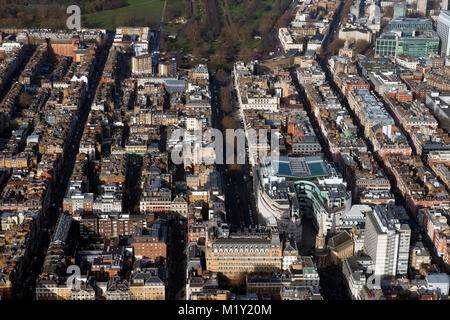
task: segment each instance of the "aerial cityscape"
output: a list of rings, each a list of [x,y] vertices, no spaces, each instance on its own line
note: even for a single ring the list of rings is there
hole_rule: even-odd
[[[182,300],[258,301],[277,300],[449,300],[450,275],[450,9],[448,0],[104,0],[61,1],[57,6],[46,0],[16,1],[0,0],[0,300]],[[270,313],[264,305],[252,312]],[[178,314],[189,314],[188,304]]]

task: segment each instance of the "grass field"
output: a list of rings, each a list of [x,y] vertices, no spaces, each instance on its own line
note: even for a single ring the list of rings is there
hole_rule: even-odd
[[[257,3],[259,3],[259,8],[253,12],[256,16],[260,16],[262,12],[271,10],[273,6],[275,1],[273,0],[261,0]],[[228,8],[233,16],[239,18],[242,16],[245,11],[245,5],[243,4],[230,4],[229,3]]]
[[[135,23],[140,26],[147,26],[155,28],[159,25],[164,4],[164,0],[128,0],[128,6],[114,10],[110,10],[84,15],[82,15],[82,26],[104,28],[110,30],[114,30],[117,26],[132,25]]]

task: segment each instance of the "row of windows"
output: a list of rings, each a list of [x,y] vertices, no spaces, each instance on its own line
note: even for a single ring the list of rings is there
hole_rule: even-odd
[[[142,288],[134,288],[133,291],[138,295],[142,295],[149,292],[154,293],[155,291],[158,292],[164,292],[164,287],[144,287]],[[140,292],[143,291],[145,292]]]
[[[223,253],[231,252],[229,253],[236,252],[245,252],[256,253],[261,252],[259,253],[267,252],[265,253],[269,252],[269,249],[245,249],[245,250],[241,248],[242,249],[237,249],[238,248],[234,249],[214,249],[214,253],[220,252],[219,253],[225,252]]]

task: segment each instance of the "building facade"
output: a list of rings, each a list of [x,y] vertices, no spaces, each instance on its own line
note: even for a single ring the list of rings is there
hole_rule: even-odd
[[[405,221],[407,218],[405,210],[400,207],[392,206],[378,206],[371,212],[367,215],[365,233],[364,248],[367,254],[372,258],[374,266],[374,274],[378,276],[393,276],[406,274],[408,269],[409,252],[411,231],[409,226]]]
[[[450,54],[450,11],[441,11],[438,19],[437,28],[437,32],[441,41],[441,56],[449,56]]]

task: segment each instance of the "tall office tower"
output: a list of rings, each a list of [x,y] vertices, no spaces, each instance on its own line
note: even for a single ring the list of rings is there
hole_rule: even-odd
[[[426,16],[427,10],[427,6],[428,0],[417,0],[417,4],[416,11],[420,14],[424,16]]]
[[[387,206],[377,206],[372,212],[367,215],[365,231],[364,248],[367,254],[372,258],[374,267],[374,274],[378,276],[395,276],[407,273],[408,265],[411,230],[407,223],[408,217],[403,207],[389,205]]]
[[[450,54],[450,11],[441,11],[438,19],[437,30],[438,35],[441,41],[441,56],[449,56]]]
[[[170,61],[170,65],[169,70],[170,76],[175,77],[177,74],[177,65],[176,58],[172,58]]]
[[[405,17],[406,15],[407,10],[405,2],[397,2],[394,4],[394,8],[393,19],[395,19],[401,17]]]

